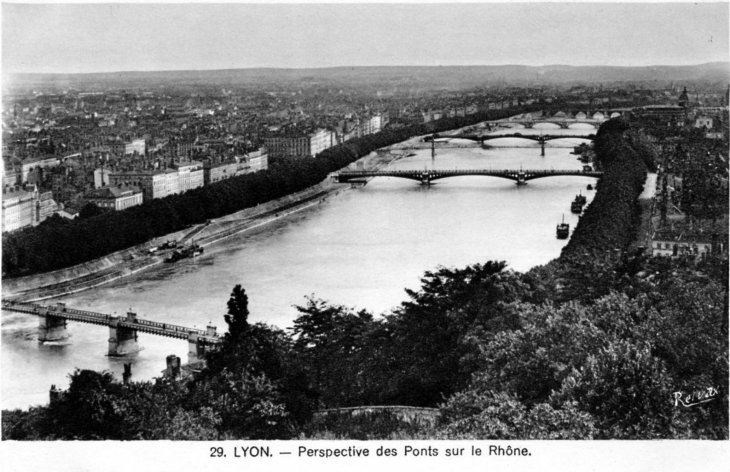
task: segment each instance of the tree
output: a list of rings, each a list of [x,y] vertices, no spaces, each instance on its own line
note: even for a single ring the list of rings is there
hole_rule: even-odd
[[[363,378],[364,363],[370,360],[370,351],[366,336],[374,322],[371,314],[364,311],[354,313],[341,306],[331,305],[324,301],[308,297],[306,306],[296,306],[300,314],[294,321],[294,326],[291,330],[294,337],[294,349],[309,377],[317,400],[317,408],[348,406],[369,402],[363,391],[368,380]]]
[[[246,333],[249,327],[248,320],[249,313],[248,306],[248,297],[240,284],[235,286],[227,303],[228,312],[224,317],[225,321],[228,325],[228,332],[226,336],[231,338],[231,340],[236,340]]]
[[[104,213],[104,211],[94,203],[89,202],[80,209],[79,215],[79,219],[88,219]]]
[[[299,367],[292,354],[291,341],[283,331],[261,324],[248,324],[248,298],[241,285],[235,285],[228,302],[228,311],[224,318],[229,328],[218,350],[206,355],[207,366],[191,385],[190,403],[198,407],[210,407],[221,419],[220,432],[239,438],[285,438],[292,434],[293,422],[305,421],[311,415],[306,394],[302,392],[302,382]],[[265,431],[265,424],[271,425],[269,432]]]
[[[491,391],[481,392],[470,389],[454,395],[441,407],[441,425],[436,436],[440,439],[542,439],[592,439],[596,433],[592,418],[589,414],[579,411],[574,404],[567,404],[560,408],[555,408],[549,404],[542,403],[529,409],[515,397],[503,392],[497,393]]]
[[[582,367],[576,368],[565,380],[561,389],[550,400],[555,404],[575,401],[581,410],[588,412],[594,417],[598,431],[597,437],[607,439],[648,439],[673,437],[672,421],[675,413],[672,401],[672,381],[662,361],[652,356],[650,346],[642,343],[637,344],[627,340],[617,340],[590,356]]]

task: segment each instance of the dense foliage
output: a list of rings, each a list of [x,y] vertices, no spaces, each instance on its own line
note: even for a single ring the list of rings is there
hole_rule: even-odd
[[[289,333],[261,324],[249,325],[247,296],[239,285],[233,289],[225,320],[229,327],[221,350],[211,356],[203,373],[188,382],[162,381],[120,385],[107,374],[82,371],[71,375],[71,387],[49,406],[3,413],[3,438],[115,438],[310,438],[577,439],[728,438],[728,363],[727,260],[710,259],[699,265],[690,262],[626,253],[637,218],[635,202],[647,168],[652,166],[652,151],[639,133],[633,135],[628,123],[613,120],[602,128],[597,140],[599,160],[605,172],[597,194],[559,260],[520,275],[498,261],[458,269],[441,268],[425,273],[419,291],[408,291],[408,300],[383,318],[309,297]],[[316,410],[367,405],[401,405],[439,407],[441,414],[438,425],[411,423],[391,413],[352,415],[346,411],[323,416],[313,414]],[[676,397],[717,389],[709,402],[684,406]]]

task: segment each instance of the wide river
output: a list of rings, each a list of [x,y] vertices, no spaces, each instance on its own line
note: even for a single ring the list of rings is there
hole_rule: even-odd
[[[244,233],[206,248],[205,256],[157,267],[121,281],[60,299],[73,308],[121,315],[131,308],[142,318],[201,328],[211,323],[224,332],[226,304],[233,285],[241,284],[249,294],[251,321],[264,322],[288,329],[297,315],[294,305],[303,305],[308,295],[379,314],[389,311],[407,298],[403,288],[418,289],[423,272],[440,266],[457,267],[494,260],[505,260],[513,270],[523,271],[556,258],[567,241],[556,239],[555,228],[563,216],[573,229],[579,217],[570,213],[570,203],[580,190],[590,200],[594,193],[585,187],[596,180],[585,177],[553,177],[531,181],[523,187],[510,180],[488,177],[463,177],[440,180],[428,187],[405,179],[376,178],[360,189],[350,189],[322,203],[253,232]],[[169,353],[187,359],[187,342],[140,333],[139,343],[143,350],[127,359],[107,357],[108,328],[69,321],[70,341],[59,345],[38,344],[36,316],[4,312],[2,316],[1,381],[2,409],[20,408],[47,403],[51,383],[66,389],[69,375],[75,368],[111,371],[120,379],[123,363],[132,361],[133,380],[148,380],[160,375]],[[511,137],[489,142],[496,148],[440,148],[432,161],[430,150],[420,150],[391,164],[395,169],[518,169],[580,169],[582,164],[570,152],[582,139],[564,139],[549,142],[543,158],[537,143]],[[589,134],[596,132],[591,126],[567,130],[550,129],[550,133]],[[533,130],[519,130],[524,134],[546,133],[538,124]]]

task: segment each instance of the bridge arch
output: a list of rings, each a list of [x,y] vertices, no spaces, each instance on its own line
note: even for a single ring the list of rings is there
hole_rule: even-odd
[[[560,123],[555,122],[547,120],[534,120],[532,128],[537,129],[543,129],[548,130],[557,129],[561,129],[562,127]]]
[[[599,127],[600,123],[589,122],[585,121],[579,121],[575,122],[569,123],[567,127],[570,129],[586,129],[590,128],[594,129]]]

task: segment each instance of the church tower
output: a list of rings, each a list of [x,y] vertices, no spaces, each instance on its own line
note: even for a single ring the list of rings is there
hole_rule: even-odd
[[[687,108],[689,104],[689,98],[687,93],[686,86],[685,86],[683,91],[680,95],[678,101],[678,105],[681,107]]]

